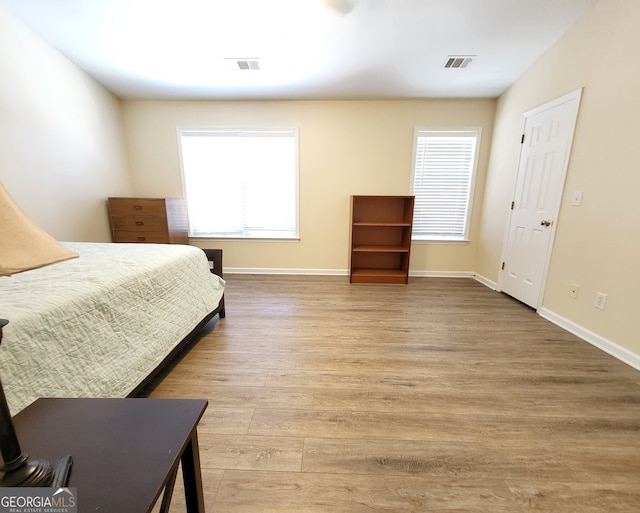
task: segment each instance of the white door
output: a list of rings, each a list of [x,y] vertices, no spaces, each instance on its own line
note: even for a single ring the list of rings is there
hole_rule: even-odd
[[[537,310],[542,296],[563,190],[581,94],[580,90],[525,113],[524,139],[522,144],[515,190],[511,211],[511,218],[503,253],[499,284],[501,290]]]

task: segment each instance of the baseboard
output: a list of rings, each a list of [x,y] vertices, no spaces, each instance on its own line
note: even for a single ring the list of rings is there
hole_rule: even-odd
[[[224,266],[224,274],[244,274],[267,275],[305,275],[310,276],[314,275],[323,276],[349,276],[349,271],[345,269],[312,269],[290,268],[250,268],[228,267]]]
[[[349,269],[318,269],[284,268],[252,268],[224,267],[224,274],[245,274],[268,275],[305,275],[309,276],[313,275],[324,276],[349,276]],[[456,271],[447,272],[443,271],[410,271],[409,276],[414,277],[466,278],[477,278],[474,272]]]
[[[489,288],[495,291],[499,291],[497,283],[487,278],[477,274],[474,274],[473,276],[475,280],[479,282]]]
[[[585,328],[545,308],[538,309],[539,315],[569,332],[611,355],[619,360],[640,371],[640,355],[637,354]]]
[[[474,277],[474,273],[466,271],[410,271],[409,274],[410,277],[422,277],[445,278],[470,278]]]

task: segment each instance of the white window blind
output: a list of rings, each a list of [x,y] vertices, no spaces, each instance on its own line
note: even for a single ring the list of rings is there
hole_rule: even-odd
[[[468,240],[469,218],[477,158],[477,152],[480,128],[460,130],[435,130],[417,129],[415,139],[413,192],[415,199],[413,230],[413,238],[420,240]]]
[[[298,234],[298,174],[297,129],[238,130],[220,129],[178,129],[184,188],[189,212],[190,232],[191,237],[289,238],[296,238]]]

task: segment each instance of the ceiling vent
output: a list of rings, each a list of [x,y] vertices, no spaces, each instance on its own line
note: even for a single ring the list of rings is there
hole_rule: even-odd
[[[475,55],[466,55],[468,56],[460,55],[450,55],[447,60],[444,66],[445,69],[456,69],[467,68],[472,62]]]
[[[234,71],[239,70],[260,70],[260,64],[258,58],[225,58],[224,60],[226,61],[229,69]]]

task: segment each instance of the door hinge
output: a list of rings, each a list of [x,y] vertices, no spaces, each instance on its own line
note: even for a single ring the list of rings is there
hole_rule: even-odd
[[[501,270],[504,270],[505,268],[505,262],[503,261],[501,266]]]
[[[511,204],[511,210],[514,210],[515,205],[515,201],[512,201]]]
[[[521,144],[523,144],[525,140],[525,134],[522,134],[521,139]]]

